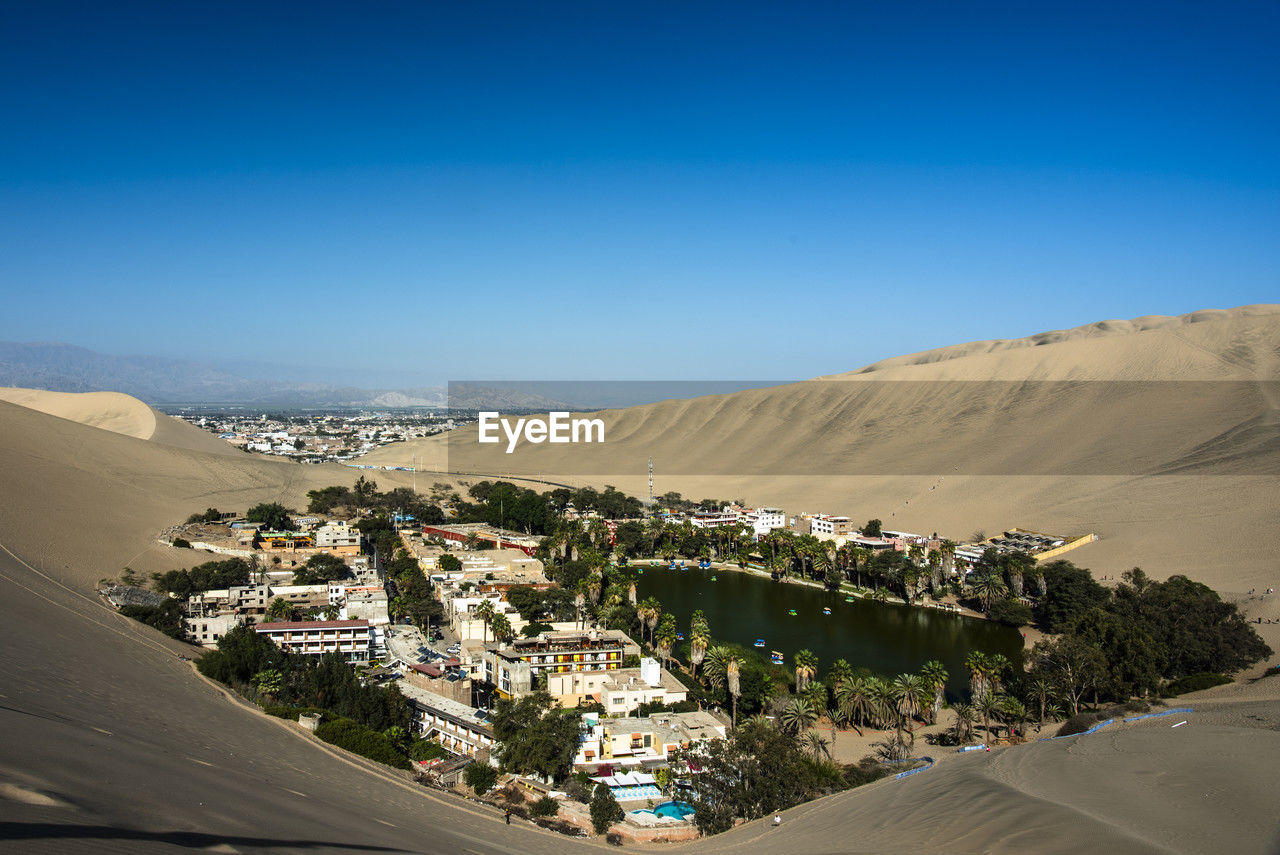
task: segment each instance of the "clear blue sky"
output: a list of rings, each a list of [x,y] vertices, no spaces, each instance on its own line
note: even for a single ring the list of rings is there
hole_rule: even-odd
[[[10,0],[0,7],[0,340],[70,342],[102,351],[339,367],[373,385],[432,383],[452,378],[799,378],[851,369],[883,357],[974,339],[1017,336],[1104,319],[1280,300],[1280,4],[1254,3],[589,3],[91,3]]]

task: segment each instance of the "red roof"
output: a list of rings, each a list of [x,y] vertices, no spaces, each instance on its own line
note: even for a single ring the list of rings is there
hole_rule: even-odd
[[[356,620],[320,621],[302,621],[261,623],[255,626],[256,632],[266,632],[270,631],[299,629],[304,630],[314,630],[348,628],[367,628],[370,624],[364,619]]]
[[[444,672],[438,666],[430,664],[422,664],[419,663],[410,665],[411,669],[417,672],[422,673],[433,678],[442,676]]]

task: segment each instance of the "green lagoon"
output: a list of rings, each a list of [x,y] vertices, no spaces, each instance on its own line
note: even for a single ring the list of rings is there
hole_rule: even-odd
[[[687,636],[692,612],[700,608],[708,618],[713,639],[743,645],[767,661],[772,651],[784,653],[786,666],[794,666],[795,652],[808,648],[819,657],[819,679],[836,659],[845,658],[851,665],[889,676],[917,671],[930,659],[940,660],[949,670],[948,695],[953,698],[968,698],[968,679],[963,662],[969,652],[1001,653],[1018,664],[1024,642],[1018,629],[931,608],[879,603],[859,598],[847,603],[844,595],[797,583],[776,583],[765,577],[732,569],[701,570],[695,567],[682,570],[646,566],[637,579],[638,598],[654,596],[676,617],[678,630]],[[752,647],[758,637],[766,640],[763,650]]]

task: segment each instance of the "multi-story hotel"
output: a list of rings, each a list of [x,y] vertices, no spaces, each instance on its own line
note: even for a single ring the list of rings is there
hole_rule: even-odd
[[[381,631],[371,626],[367,620],[340,620],[336,621],[313,621],[279,622],[258,624],[254,628],[257,633],[266,636],[283,649],[289,652],[319,656],[333,652],[340,653],[347,661],[367,661],[382,655],[383,644]]]
[[[500,696],[511,697],[530,691],[536,683],[538,675],[579,671],[597,671],[616,670],[622,667],[625,649],[630,641],[623,633],[607,631],[569,632],[547,632],[535,638],[517,639],[509,645],[487,647],[483,655],[482,678],[497,688]]]

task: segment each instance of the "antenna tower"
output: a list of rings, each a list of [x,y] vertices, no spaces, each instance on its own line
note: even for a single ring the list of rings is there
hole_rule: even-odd
[[[653,459],[650,455],[648,462],[648,481],[649,503],[650,507],[653,508],[654,498],[653,467]]]

